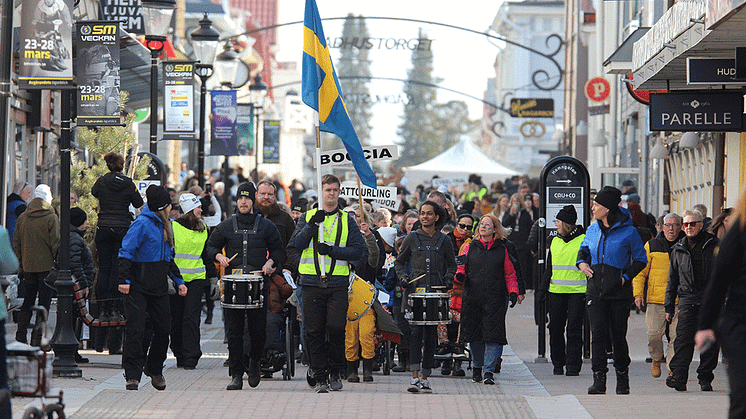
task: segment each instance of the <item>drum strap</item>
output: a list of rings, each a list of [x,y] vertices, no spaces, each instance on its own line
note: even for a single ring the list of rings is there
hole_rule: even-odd
[[[257,213],[253,227],[251,230],[239,229],[237,221],[237,217],[234,215],[231,217],[234,231],[234,234],[242,236],[242,269],[244,274],[246,273],[249,266],[248,261],[248,240],[250,235],[255,235],[257,232],[259,227],[260,219],[262,215]]]
[[[314,235],[313,240],[313,244],[314,250],[313,255],[315,268],[318,275],[321,275],[321,270],[319,262],[318,245],[318,235]],[[335,239],[334,246],[339,246],[341,239],[343,229],[341,223],[343,222],[341,218],[342,216],[338,210],[335,216],[339,217],[338,221],[340,222],[336,226],[336,235]],[[332,257],[328,272],[330,275],[333,273],[336,263],[336,259]],[[323,278],[320,280],[324,281],[327,279]]]
[[[414,235],[414,239],[419,251],[424,251],[426,259],[426,284],[427,292],[430,292],[430,281],[432,260],[432,252],[439,252],[441,246],[446,236],[442,232],[436,242],[435,246],[423,246],[419,238],[417,233],[415,231]]]

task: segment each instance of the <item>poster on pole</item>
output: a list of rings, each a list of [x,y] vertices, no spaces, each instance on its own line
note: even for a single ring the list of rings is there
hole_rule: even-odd
[[[210,155],[234,156],[238,155],[237,138],[237,96],[235,90],[213,90],[211,93],[211,146]]]
[[[255,133],[254,122],[254,112],[252,104],[240,103],[237,108],[237,127],[238,155],[245,156],[253,156],[255,150],[254,131]]]
[[[279,164],[280,160],[279,156],[280,150],[280,120],[265,120],[263,124],[263,163],[274,163]]]
[[[167,61],[163,63],[164,101],[163,140],[195,140],[194,107],[194,61]]]
[[[76,125],[81,126],[113,126],[121,124],[120,96],[120,68],[119,25],[108,21],[78,21],[76,41],[77,56],[75,63],[76,80],[78,87]]]
[[[72,14],[73,0],[23,0],[20,34],[20,47],[19,82],[21,89],[56,89],[75,88],[73,81],[72,40],[73,18]]]

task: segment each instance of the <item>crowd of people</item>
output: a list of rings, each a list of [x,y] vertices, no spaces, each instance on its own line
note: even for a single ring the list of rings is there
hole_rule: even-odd
[[[304,363],[309,365],[307,380],[318,393],[342,390],[342,381],[359,382],[358,370],[362,360],[362,382],[371,382],[379,360],[381,339],[392,339],[396,372],[412,372],[408,392],[432,392],[432,371],[439,366],[443,375],[465,376],[461,361],[472,357],[472,381],[492,385],[501,369],[502,348],[507,344],[507,309],[523,302],[527,289],[535,289],[537,301],[548,308],[551,361],[554,375],[578,376],[582,369],[583,321],[586,315],[590,323],[593,379],[588,394],[605,394],[609,359],[613,359],[617,394],[630,394],[627,325],[631,309],[645,310],[652,377],[659,378],[666,363],[666,386],[685,392],[695,346],[701,348],[698,378],[701,391],[711,391],[721,343],[726,358],[734,358],[740,341],[713,328],[724,299],[731,329],[743,327],[740,265],[723,263],[720,242],[731,243],[726,252],[733,261],[743,258],[744,198],[735,210],[725,209],[712,221],[703,206],[657,218],[642,211],[633,182],[593,191],[590,226],[578,224],[578,209],[568,204],[555,215],[556,236],[547,243],[546,269],[540,278],[537,267],[540,198],[531,179],[517,177],[485,187],[477,174],[459,188],[418,186],[412,194],[400,185],[396,211],[340,198],[341,180],[324,174],[318,193],[295,179],[290,186],[252,173],[246,179],[239,167],[223,180],[217,171],[202,180],[182,169],[180,188],[149,186],[143,199],[123,171],[124,157],[111,152],[104,157],[110,172],[98,179],[91,192],[99,203],[93,254],[82,239],[88,226],[85,211],[71,209],[71,266],[79,288],[95,302],[98,324],[120,325],[126,319],[124,348],[120,328],[112,327],[95,333],[94,349],[122,355],[127,390],[138,390],[142,372],[151,377],[152,386],[162,391],[167,386],[162,371],[169,344],[180,368],[195,369],[201,356],[199,333],[202,310],[209,325],[225,282],[259,276],[261,305],[222,303],[230,381],[227,390],[241,390],[245,373],[251,388],[260,384],[263,362],[282,351],[282,313],[292,301],[292,320]],[[16,341],[38,344],[39,336],[26,337],[33,304],[49,307],[52,290],[42,283],[54,266],[59,238],[59,223],[49,187],[18,182],[8,200],[7,225],[22,280],[24,302],[18,313]],[[368,284],[381,295],[358,316],[348,315],[351,278]],[[448,311],[430,319],[429,300],[447,301]],[[738,388],[740,360],[730,364],[731,389]],[[732,409],[746,410],[746,400],[733,400]]]

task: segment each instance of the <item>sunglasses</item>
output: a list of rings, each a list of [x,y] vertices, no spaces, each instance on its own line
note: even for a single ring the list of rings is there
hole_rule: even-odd
[[[465,225],[467,224],[458,223],[458,227],[460,227],[462,229],[466,229],[471,230],[473,226],[473,224]]]
[[[684,222],[683,225],[685,228],[688,227],[693,227],[697,225],[697,224],[701,222],[702,221],[694,221],[690,222]]]

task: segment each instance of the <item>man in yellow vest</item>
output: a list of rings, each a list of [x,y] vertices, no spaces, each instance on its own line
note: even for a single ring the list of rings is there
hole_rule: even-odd
[[[583,226],[576,225],[577,213],[573,205],[566,205],[557,213],[555,223],[558,235],[552,239],[546,265],[552,269],[546,269],[537,298],[542,298],[546,295],[548,303],[550,346],[551,359],[554,367],[554,375],[578,376],[582,366],[582,330],[585,311],[585,296],[587,284],[587,278],[575,265],[580,246],[585,236]]]
[[[298,264],[303,305],[303,316],[305,327],[305,346],[309,354],[310,365],[307,380],[317,393],[327,393],[329,389],[337,391],[342,389],[341,374],[346,365],[344,352],[346,317],[348,306],[349,262],[366,257],[367,248],[353,216],[339,210],[338,199],[341,191],[339,178],[327,173],[321,180],[321,208],[310,209],[298,219],[297,226],[287,246],[289,262]]]

